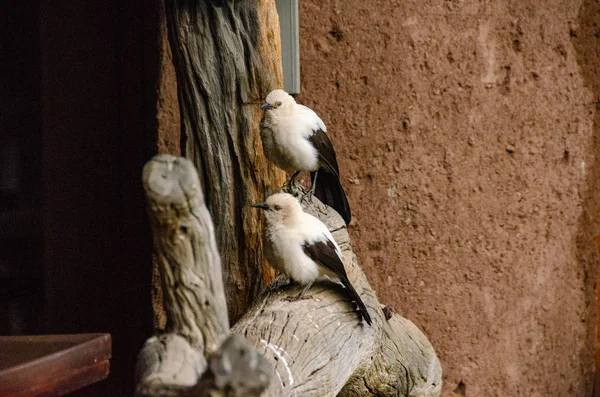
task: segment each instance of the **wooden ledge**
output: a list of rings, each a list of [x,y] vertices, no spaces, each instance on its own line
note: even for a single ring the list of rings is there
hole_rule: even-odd
[[[111,336],[107,334],[74,334],[69,335],[9,336],[0,336],[0,397],[9,396],[15,397],[52,396],[60,396],[104,379],[109,375],[109,361],[111,357]]]

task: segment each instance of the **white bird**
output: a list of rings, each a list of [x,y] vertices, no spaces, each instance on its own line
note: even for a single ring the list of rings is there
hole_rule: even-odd
[[[316,280],[324,276],[341,281],[357,305],[365,321],[371,326],[372,321],[365,305],[348,279],[341,257],[341,251],[327,227],[317,218],[304,212],[300,204],[293,195],[285,193],[277,193],[267,198],[266,202],[252,205],[253,207],[263,209],[265,214],[265,233],[264,244],[265,256],[272,267],[288,276],[293,280],[306,286],[303,290],[294,300],[302,298]]]
[[[308,107],[296,103],[295,99],[283,90],[274,90],[267,95],[266,102],[260,107],[265,111],[261,124],[260,132],[265,156],[283,170],[289,173],[294,173],[289,182],[289,186],[293,186],[294,180],[301,171],[310,171],[312,184],[309,194],[313,193],[325,204],[330,206],[340,214],[347,225],[351,222],[351,214],[349,205],[339,178],[339,169],[334,148],[326,133],[326,126],[316,113]],[[320,178],[317,186],[317,177]]]

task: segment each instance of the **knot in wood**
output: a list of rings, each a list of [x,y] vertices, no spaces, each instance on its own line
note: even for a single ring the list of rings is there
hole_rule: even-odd
[[[269,386],[272,369],[270,365],[263,355],[259,354],[253,344],[242,336],[238,335],[231,335],[223,344],[217,353],[212,355],[210,359],[209,364],[214,379],[214,383],[217,388],[221,390],[235,390],[237,396],[257,396]]]

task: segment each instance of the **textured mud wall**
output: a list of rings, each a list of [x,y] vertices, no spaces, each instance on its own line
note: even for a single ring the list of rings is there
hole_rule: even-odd
[[[598,265],[592,237],[598,234],[599,194],[599,114],[596,109],[600,93],[599,35],[600,12],[597,1],[473,1],[420,1],[304,0],[300,2],[302,89],[299,101],[316,109],[330,128],[354,217],[351,233],[361,263],[383,302],[390,304],[424,330],[436,348],[445,372],[444,396],[591,396],[596,318],[595,285]]]

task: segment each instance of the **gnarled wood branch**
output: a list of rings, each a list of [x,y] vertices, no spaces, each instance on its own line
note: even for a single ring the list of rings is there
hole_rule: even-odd
[[[441,389],[441,368],[434,351],[424,335],[409,321],[381,307],[364,274],[357,264],[344,223],[339,215],[313,198],[305,209],[327,224],[341,248],[348,276],[367,306],[374,322],[369,326],[360,321],[360,317],[340,284],[326,280],[316,283],[310,291],[311,299],[289,302],[284,298],[297,295],[299,287],[283,285],[285,280],[278,279],[266,289],[249,310],[231,330],[234,335],[226,339],[229,332],[224,304],[224,294],[219,272],[220,263],[215,247],[211,221],[202,199],[195,170],[188,160],[168,156],[158,156],[145,167],[144,179],[161,267],[169,334],[149,339],[140,354],[137,371],[137,393],[146,396],[228,395],[237,396],[417,396],[422,397],[439,396]]]
[[[205,204],[197,173],[191,161],[167,155],[158,155],[145,165],[143,173],[143,181],[146,193],[163,291],[164,306],[167,317],[166,334],[148,339],[139,355],[136,370],[136,394],[142,396],[180,396],[189,395],[224,396],[226,390],[233,389],[245,396],[258,396],[269,383],[270,367],[263,357],[259,355],[248,341],[238,336],[229,337],[229,325],[223,283],[220,257],[216,247],[213,224]],[[243,381],[247,376],[253,381]]]
[[[211,217],[204,203],[204,197],[194,165],[185,158],[166,155],[158,155],[148,162],[143,171],[143,182],[147,197],[156,253],[162,282],[163,296],[167,318],[166,331],[181,334],[194,347],[203,347],[205,355],[215,352],[229,332],[229,323],[225,300],[220,257],[216,245]]]
[[[309,292],[313,299],[290,302],[284,298],[297,295],[302,290],[300,286],[282,288],[279,279],[267,289],[252,307],[232,328],[232,332],[241,334],[253,342],[274,365],[276,373],[269,388],[262,396],[411,396],[428,397],[439,396],[441,392],[441,366],[433,348],[423,333],[410,321],[401,317],[388,308],[384,311],[360,267],[352,250],[348,233],[343,220],[335,211],[314,199],[303,205],[305,210],[317,217],[327,225],[341,248],[345,267],[349,278],[365,303],[374,322],[371,327],[360,321],[360,315],[340,284],[325,280],[315,283]]]

